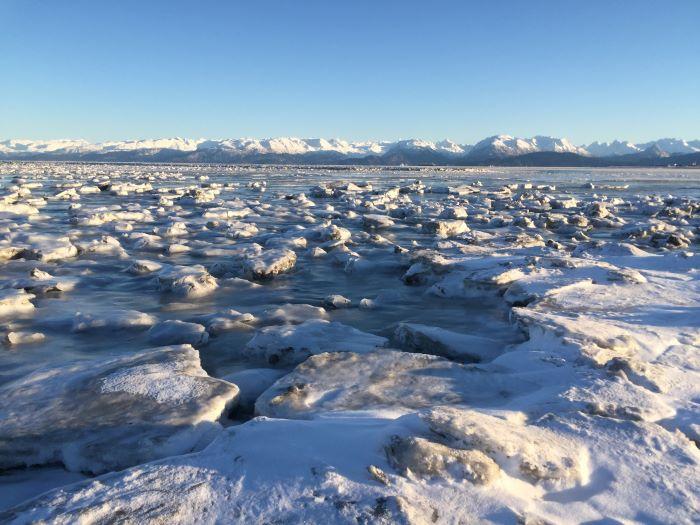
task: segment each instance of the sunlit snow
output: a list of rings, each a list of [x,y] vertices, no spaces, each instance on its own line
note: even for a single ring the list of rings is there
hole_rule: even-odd
[[[565,523],[598,522],[690,523],[697,519],[700,374],[700,173],[696,170],[594,170],[479,168],[331,168],[213,165],[34,163],[0,163],[0,310],[3,344],[0,357],[0,523],[102,523],[127,517],[133,523]],[[334,150],[350,155],[382,152],[387,144],[295,139],[237,139],[210,146],[284,153]],[[562,139],[495,137],[477,146],[512,151],[586,151]],[[186,151],[209,147],[206,141],[173,140],[105,145],[100,148],[168,148]],[[94,146],[80,141],[41,144],[14,140],[1,147],[28,151],[85,150]],[[463,147],[447,141],[428,146],[459,153]],[[633,144],[601,145],[624,153]]]

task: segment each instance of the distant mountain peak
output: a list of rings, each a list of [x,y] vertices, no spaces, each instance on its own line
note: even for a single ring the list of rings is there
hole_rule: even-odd
[[[0,140],[0,159],[34,159],[142,161],[150,160],[181,162],[250,162],[337,163],[370,162],[438,164],[499,162],[525,155],[539,154],[539,158],[554,162],[558,153],[593,158],[624,158],[628,161],[635,156],[645,159],[664,158],[675,155],[700,153],[700,141],[668,138],[637,144],[628,141],[594,142],[585,147],[575,145],[568,139],[542,135],[526,138],[500,133],[486,138],[473,145],[465,145],[446,139],[435,142],[416,138],[403,139],[395,141],[348,141],[338,138],[308,138],[286,137],[214,139],[192,139],[180,137],[90,143],[84,140],[67,139],[46,141],[21,139]]]
[[[585,148],[573,145],[567,138],[558,138],[540,135],[530,138],[520,138],[509,135],[495,135],[484,139],[476,144],[471,150],[470,155],[486,158],[497,158],[507,156],[514,156],[532,153],[543,152],[576,153],[580,155],[588,155],[588,151]]]

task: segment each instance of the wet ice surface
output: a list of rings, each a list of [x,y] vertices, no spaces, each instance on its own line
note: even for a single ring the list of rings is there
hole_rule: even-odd
[[[489,521],[498,523],[575,522],[603,519],[690,523],[697,509],[700,375],[700,293],[698,256],[700,173],[690,170],[342,169],[206,166],[28,164],[1,164],[0,231],[2,346],[0,361],[0,487],[3,521],[101,522],[118,513],[136,521],[429,522]],[[84,477],[130,467],[77,485],[66,485]],[[24,503],[20,502],[58,486],[66,486]]]

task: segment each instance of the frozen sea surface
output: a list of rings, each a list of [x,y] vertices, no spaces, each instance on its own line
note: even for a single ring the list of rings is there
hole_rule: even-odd
[[[0,163],[0,338],[0,522],[104,523],[117,514],[135,522],[233,522],[576,523],[589,521],[690,523],[697,517],[700,428],[700,260],[700,170],[437,168],[407,169]]]

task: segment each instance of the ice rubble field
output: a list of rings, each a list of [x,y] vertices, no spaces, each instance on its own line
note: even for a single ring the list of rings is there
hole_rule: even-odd
[[[0,363],[0,523],[198,522],[333,523],[583,523],[692,523],[698,516],[700,417],[700,257],[700,172],[677,170],[402,170],[0,163],[0,308],[3,344]]]

